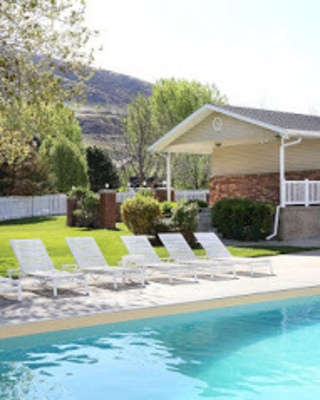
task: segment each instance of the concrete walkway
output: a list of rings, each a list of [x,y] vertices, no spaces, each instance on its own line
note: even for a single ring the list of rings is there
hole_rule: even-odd
[[[126,286],[121,285],[117,291],[113,290],[111,280],[103,278],[90,284],[90,296],[84,296],[79,288],[61,289],[57,299],[53,299],[51,288],[29,278],[23,279],[23,303],[17,303],[15,293],[8,293],[0,296],[0,337],[14,336],[19,335],[21,324],[25,324],[42,321],[59,320],[90,315],[113,314],[126,311],[128,319],[134,310],[156,309],[160,307],[185,304],[197,304],[209,300],[213,306],[218,300],[271,293],[284,293],[291,290],[313,288],[320,291],[320,250],[292,255],[284,255],[271,257],[276,275],[272,276],[261,269],[253,278],[249,276],[248,270],[243,265],[239,271],[239,279],[235,280],[226,275],[217,277],[215,281],[211,281],[208,276],[199,275],[199,282],[195,283],[189,278],[176,280],[173,285],[169,285],[167,277],[153,276],[144,289],[136,283],[132,282]],[[12,330],[8,335],[8,328]]]

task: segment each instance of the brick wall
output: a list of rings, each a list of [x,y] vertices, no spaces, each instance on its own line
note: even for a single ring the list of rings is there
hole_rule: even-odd
[[[210,205],[211,205],[224,198],[247,198],[260,201],[268,201],[279,205],[279,173],[268,173],[266,174],[256,174],[219,177],[212,177],[209,184],[210,194]],[[286,173],[286,180],[302,180],[306,179],[313,180],[320,180],[320,170],[315,170],[313,171],[306,171],[290,172]]]

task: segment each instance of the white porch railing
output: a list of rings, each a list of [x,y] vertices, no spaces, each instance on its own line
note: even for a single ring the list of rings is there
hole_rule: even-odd
[[[303,205],[307,207],[310,205],[315,205],[320,204],[320,181],[315,181],[306,180],[302,181],[285,181],[285,205]]]
[[[33,196],[20,196],[0,197],[0,221],[7,220],[31,217],[39,216],[62,215],[66,215],[67,205],[67,198],[65,194],[53,194],[55,195]]]

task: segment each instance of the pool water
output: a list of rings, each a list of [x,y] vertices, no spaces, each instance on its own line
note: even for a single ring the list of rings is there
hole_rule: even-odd
[[[320,296],[266,303],[135,321],[1,340],[0,345],[0,400],[14,400],[57,400],[159,400],[238,399],[244,400],[257,399],[304,399],[320,399]]]

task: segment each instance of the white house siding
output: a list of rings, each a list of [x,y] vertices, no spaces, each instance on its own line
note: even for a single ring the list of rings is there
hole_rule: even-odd
[[[212,176],[231,176],[243,174],[255,174],[277,172],[279,171],[279,152],[280,140],[275,140],[265,144],[253,144],[225,147],[215,147],[212,154]],[[285,151],[286,171],[304,171],[320,169],[320,140],[303,140],[299,145],[287,147]]]

